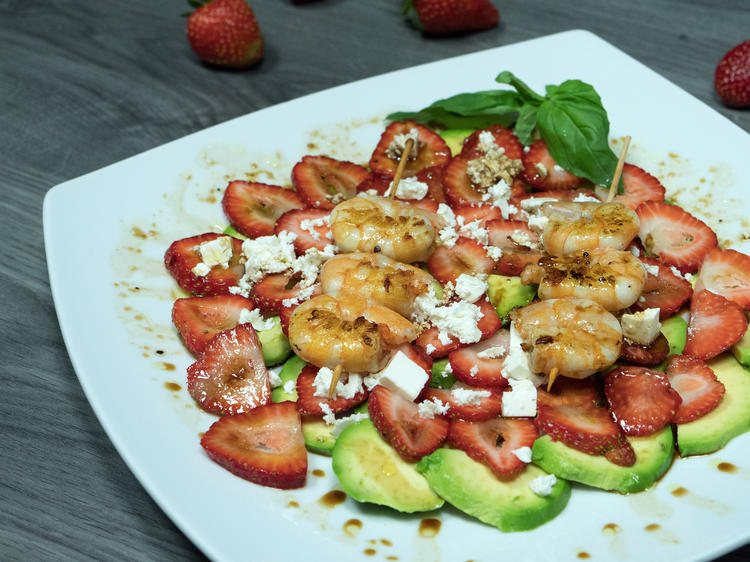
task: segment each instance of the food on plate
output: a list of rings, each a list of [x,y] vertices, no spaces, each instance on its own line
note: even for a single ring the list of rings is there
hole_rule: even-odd
[[[714,88],[724,104],[729,107],[745,107],[750,106],[750,40],[746,40],[729,50],[722,58],[716,66]]]
[[[499,20],[499,14],[497,8],[488,0],[406,0],[402,7],[402,12],[415,26],[426,33],[437,34],[444,34],[486,29],[496,26]]]
[[[332,467],[344,491],[354,499],[410,513],[437,509],[445,502],[504,531],[530,530],[552,519],[567,506],[572,482],[622,493],[638,492],[652,485],[670,467],[675,447],[682,456],[714,451],[750,428],[750,377],[740,363],[750,362],[746,312],[750,307],[750,256],[722,248],[710,227],[665,198],[665,188],[645,170],[627,163],[619,182],[607,141],[608,121],[594,89],[576,80],[549,87],[542,97],[508,72],[497,78],[515,89],[454,96],[386,126],[366,167],[320,155],[304,155],[294,168],[292,188],[232,181],[222,203],[232,226],[222,234],[201,234],[172,243],[164,262],[180,286],[196,295],[175,301],[172,320],[196,360],[188,369],[188,391],[204,410],[223,416],[206,434],[204,445],[211,458],[248,480],[276,487],[300,486],[299,469],[305,450],[332,456]],[[295,475],[274,472],[268,479],[254,449],[262,438],[272,445],[274,463],[293,449]],[[571,97],[578,102],[580,125],[572,125],[551,109],[572,112]],[[257,428],[255,416],[272,418],[264,433]],[[242,426],[249,436],[227,449]],[[442,121],[444,139],[426,125]],[[506,113],[518,116],[513,129]]]
[[[263,57],[264,46],[262,34],[252,9],[245,0],[211,0],[207,2],[196,2],[200,6],[188,17],[186,31],[188,40],[194,52],[204,62],[218,66],[238,68],[247,68],[259,61]]]

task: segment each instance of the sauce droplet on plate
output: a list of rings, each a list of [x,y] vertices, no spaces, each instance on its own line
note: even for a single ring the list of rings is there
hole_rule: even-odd
[[[419,527],[419,535],[426,538],[432,538],[436,536],[439,532],[442,524],[441,520],[432,518],[427,518],[422,520],[421,521]]]
[[[332,490],[321,497],[319,501],[322,504],[327,507],[332,508],[339,504],[343,503],[346,499],[346,494],[342,491],[336,490]]]

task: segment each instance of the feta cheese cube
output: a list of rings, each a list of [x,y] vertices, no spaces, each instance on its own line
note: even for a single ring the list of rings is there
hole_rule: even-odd
[[[528,355],[522,348],[523,340],[516,328],[515,323],[511,321],[510,330],[510,338],[508,355],[505,359],[501,372],[506,379],[529,379],[533,374],[530,367],[530,359]]]
[[[624,337],[636,343],[646,346],[651,344],[658,336],[660,332],[661,326],[659,319],[660,310],[657,308],[650,308],[645,310],[631,314],[622,314],[621,321],[622,331]]]
[[[537,390],[533,383],[530,379],[517,380],[513,379],[508,379],[511,387],[510,391],[505,391],[502,396],[502,415],[508,417],[532,417],[536,415],[537,403]]]
[[[378,381],[377,383],[414,401],[420,393],[429,379],[429,376],[425,370],[402,352],[398,351],[392,358],[386,367],[381,371],[375,375]]]

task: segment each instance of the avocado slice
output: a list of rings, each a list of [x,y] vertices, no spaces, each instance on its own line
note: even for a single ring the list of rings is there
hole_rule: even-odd
[[[628,493],[641,491],[647,488],[663,475],[672,463],[674,452],[674,445],[671,424],[649,436],[628,438],[636,454],[636,463],[630,467],[619,466],[609,461],[603,456],[590,455],[570,447],[559,441],[554,441],[547,435],[537,439],[532,448],[532,460],[537,465],[556,476],[606,490]]]
[[[745,367],[750,367],[750,329],[748,329],[740,340],[732,346],[732,352],[736,359]]]
[[[535,298],[537,290],[537,285],[523,285],[519,276],[488,275],[488,295],[491,303],[502,320],[504,326],[509,322],[508,314],[512,309],[526,306]]]
[[[456,380],[455,376],[448,370],[449,362],[447,358],[433,361],[431,379],[430,377],[429,386],[433,388],[451,388]]]
[[[681,456],[710,453],[719,449],[725,445],[733,438],[750,429],[750,371],[742,366],[731,354],[726,353],[706,364],[714,371],[716,377],[725,385],[725,393],[723,399],[715,409],[699,419],[683,424],[677,424],[677,444]]]
[[[295,381],[302,370],[307,363],[296,355],[292,355],[284,364],[278,376],[282,380],[282,385],[271,390],[271,398],[273,402],[291,401],[296,402],[297,398],[296,388],[290,392],[286,392],[283,387],[285,383],[291,380]]]
[[[505,532],[530,530],[542,525],[557,516],[566,506],[571,494],[571,486],[566,480],[558,479],[549,496],[539,496],[532,491],[529,484],[534,478],[548,474],[537,466],[529,465],[513,480],[506,481],[498,479],[488,467],[472,459],[462,450],[441,448],[420,460],[416,467],[426,478],[433,490],[458,509]]]
[[[233,227],[234,226],[229,225],[224,229],[223,234],[229,235],[235,238],[242,240],[246,240],[247,238],[248,237],[242,234]]]
[[[306,447],[310,451],[330,456],[332,453],[337,438],[333,431],[335,426],[326,424],[322,416],[309,415],[311,416],[302,416],[302,429]],[[364,402],[355,408],[351,413],[368,413],[368,403]]]
[[[472,129],[446,129],[439,133],[440,135],[449,147],[453,156],[454,156],[461,152],[464,140],[475,131]]]
[[[685,319],[678,315],[662,321],[661,331],[669,342],[669,354],[681,354],[686,344],[687,330],[688,324]]]
[[[431,490],[426,479],[415,469],[414,465],[402,459],[394,449],[382,439],[370,420],[363,420],[346,427],[339,436],[333,449],[332,460],[332,467],[345,492],[357,501],[384,505],[405,513],[428,511],[440,508],[445,502]]]
[[[280,318],[277,316],[268,319],[274,322],[273,328],[265,330],[257,331],[257,335],[262,347],[262,351],[265,363],[268,366],[278,365],[287,359],[291,353],[291,348],[288,340],[281,327]]]

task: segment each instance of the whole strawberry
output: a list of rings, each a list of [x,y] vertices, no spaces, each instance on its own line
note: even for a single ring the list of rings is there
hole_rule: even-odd
[[[189,16],[186,31],[191,47],[201,60],[214,65],[237,68],[247,68],[263,57],[263,39],[252,9],[244,0],[213,0],[204,4]]]
[[[729,107],[745,107],[750,106],[750,39],[736,46],[726,53],[717,65],[715,73],[715,89],[724,104]]]
[[[403,15],[409,18],[415,26],[427,33],[443,34],[492,28],[499,22],[499,14],[497,8],[488,0],[404,0],[402,11]]]

